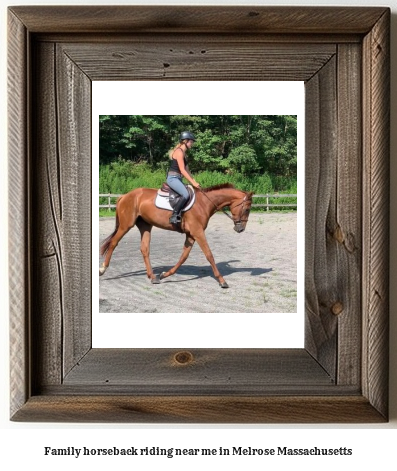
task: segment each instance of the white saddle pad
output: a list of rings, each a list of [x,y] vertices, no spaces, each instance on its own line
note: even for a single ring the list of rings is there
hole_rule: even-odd
[[[155,204],[158,208],[172,211],[173,210],[169,202],[169,198],[168,196],[164,196],[164,193],[159,190],[158,190],[155,201]],[[185,207],[184,207],[182,211],[184,212],[190,210],[193,205],[195,201],[195,193],[193,190],[193,197],[189,204]],[[190,185],[188,186],[192,188]]]

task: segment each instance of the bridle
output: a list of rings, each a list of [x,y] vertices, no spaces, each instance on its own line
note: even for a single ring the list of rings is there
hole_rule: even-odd
[[[216,211],[222,210],[222,211],[228,218],[232,220],[235,225],[240,225],[245,222],[245,224],[248,220],[248,218],[244,219],[242,219],[243,214],[244,210],[244,204],[247,200],[247,194],[246,194],[241,202],[232,207],[230,205],[230,210],[242,205],[242,209],[241,210],[239,219],[235,220],[224,208],[218,208],[216,205],[200,187],[199,189],[213,205],[215,207]]]

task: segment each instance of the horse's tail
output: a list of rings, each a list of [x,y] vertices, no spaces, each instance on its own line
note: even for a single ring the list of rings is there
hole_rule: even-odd
[[[119,220],[117,206],[122,197],[121,197],[117,200],[116,207],[116,211],[115,228],[113,232],[105,239],[103,241],[100,248],[100,252],[101,256],[102,256],[106,255],[107,251],[108,251],[111,240],[116,233],[117,233],[119,226]]]

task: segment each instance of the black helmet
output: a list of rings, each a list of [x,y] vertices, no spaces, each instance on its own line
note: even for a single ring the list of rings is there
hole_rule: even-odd
[[[185,131],[180,134],[179,141],[181,141],[186,140],[186,139],[195,141],[196,139],[194,135],[190,132],[189,131]]]

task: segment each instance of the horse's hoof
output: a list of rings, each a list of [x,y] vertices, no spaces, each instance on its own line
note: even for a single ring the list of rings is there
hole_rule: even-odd
[[[159,275],[156,275],[155,278],[151,278],[151,283],[154,284],[160,284],[160,279],[161,279]]]
[[[223,288],[229,288],[229,286],[225,281],[222,283],[220,283],[220,287]]]
[[[108,267],[102,267],[100,268],[99,269],[99,276],[101,276],[106,272],[106,268]]]
[[[165,273],[167,272],[163,272],[159,275],[159,279],[161,280],[165,278]]]

